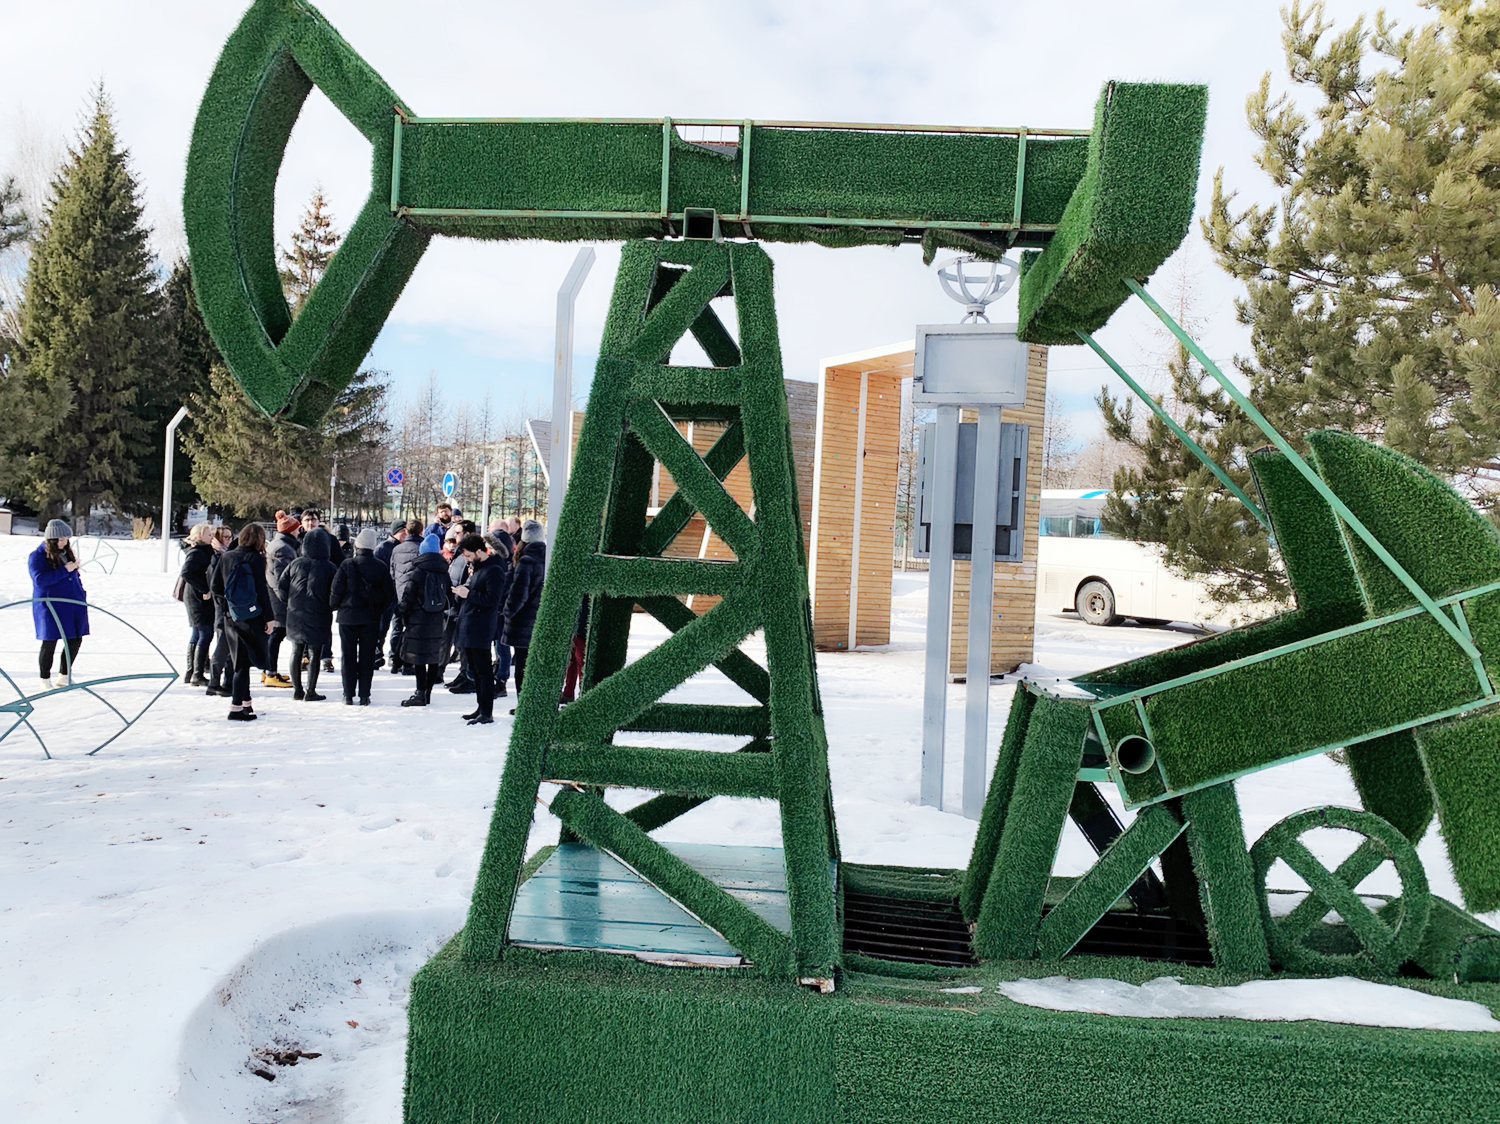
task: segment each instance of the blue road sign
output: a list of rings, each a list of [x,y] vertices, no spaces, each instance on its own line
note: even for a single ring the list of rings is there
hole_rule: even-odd
[[[398,488],[404,484],[404,472],[398,468],[393,468],[387,471],[386,478],[389,487]]]
[[[455,492],[458,482],[456,474],[451,471],[445,474],[442,484],[443,492],[445,498],[451,499]]]

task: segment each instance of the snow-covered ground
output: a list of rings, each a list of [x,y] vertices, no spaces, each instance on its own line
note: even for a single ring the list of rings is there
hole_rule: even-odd
[[[511,727],[504,705],[494,727],[468,727],[458,718],[471,699],[437,690],[431,709],[401,709],[413,680],[378,672],[372,708],[344,708],[335,682],[323,704],[293,703],[289,692],[254,689],[259,722],[228,724],[226,702],[175,684],[141,721],[94,756],[84,755],[120,725],[104,705],[76,692],[42,701],[35,719],[48,738],[50,761],[23,728],[0,742],[0,1114],[6,1121],[356,1121],[369,1124],[399,1120],[407,980],[462,922]],[[959,867],[967,861],[976,825],[956,814],[917,806],[926,575],[896,575],[892,645],[818,657],[842,849],[852,861]],[[121,543],[114,573],[84,572],[92,604],[126,618],[181,667],[187,629],[155,544]],[[1036,676],[1066,676],[1187,641],[1189,629],[1092,628],[1060,613],[1038,617]],[[1321,756],[1238,782],[1250,839],[1293,810],[1315,805],[1358,803],[1346,773]],[[682,842],[779,844],[777,817],[771,805],[720,799],[680,819],[658,834]],[[165,668],[149,645],[98,612],[78,663],[81,676]],[[37,683],[29,607],[0,609],[0,666],[27,690]],[[0,538],[0,604],[30,596],[24,558],[35,538]],[[945,801],[959,806],[963,687],[953,687]],[[1420,847],[1435,892],[1460,901],[1435,832]],[[734,689],[715,672],[681,689],[683,698],[733,700]],[[1070,826],[1060,858],[1060,873],[1080,872],[1094,856]],[[127,715],[151,697],[159,683],[101,690]],[[1014,686],[992,687],[990,746],[997,746]],[[539,811],[532,846],[556,839],[557,821]],[[665,636],[648,622],[637,624],[636,654]],[[1348,852],[1330,838],[1324,859]]]

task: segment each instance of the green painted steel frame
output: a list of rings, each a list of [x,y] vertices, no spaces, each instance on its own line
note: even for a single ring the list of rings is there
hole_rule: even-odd
[[[103,677],[28,695],[4,669],[0,667],[0,677],[14,689],[18,697],[14,702],[0,704],[0,714],[13,714],[17,717],[0,734],[1,742],[23,723],[36,740],[48,760],[54,759],[43,737],[30,720],[38,700],[58,696],[71,691],[83,691],[110,709],[122,722],[122,728],[86,754],[92,756],[130,729],[171,686],[177,680],[179,673],[168,657],[143,633],[117,614],[80,600],[64,598],[40,598],[14,601],[0,605],[0,612],[22,605],[44,604],[57,626],[59,632],[63,632],[55,604],[87,605],[91,613],[101,613],[119,622],[146,641],[171,670],[164,672],[153,672]],[[108,683],[163,679],[163,685],[134,718],[128,718],[107,699],[93,689]]]
[[[1136,395],[1169,429],[1219,480],[1250,512],[1267,531],[1271,530],[1269,519],[1260,508],[1207,453],[1177,421],[1088,333],[1082,330],[1076,330],[1077,335],[1117,374]]]
[[[1123,282],[1189,351],[1225,392],[1330,506],[1340,520],[1354,532],[1454,641],[1470,660],[1484,696],[1494,696],[1494,690],[1477,647],[1456,620],[1441,610],[1438,604],[1400,564],[1333,491],[1317,472],[1308,464],[1240,389],[1235,386],[1178,322],[1157,303],[1139,282],[1128,278]],[[1204,455],[1194,446],[1195,453]]]

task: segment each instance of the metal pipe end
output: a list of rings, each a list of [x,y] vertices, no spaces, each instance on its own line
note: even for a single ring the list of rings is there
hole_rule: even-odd
[[[1137,735],[1131,735],[1121,740],[1115,747],[1115,758],[1118,768],[1124,772],[1135,775],[1145,773],[1154,766],[1156,758],[1154,746],[1147,738]]]

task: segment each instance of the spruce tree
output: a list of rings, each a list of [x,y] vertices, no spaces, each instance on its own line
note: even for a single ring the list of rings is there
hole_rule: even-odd
[[[1291,81],[1313,92],[1319,103],[1309,116],[1286,97],[1272,98],[1269,73],[1246,103],[1249,125],[1261,143],[1256,160],[1281,192],[1278,204],[1236,210],[1219,174],[1204,232],[1222,267],[1246,284],[1238,316],[1252,328],[1252,354],[1237,361],[1259,408],[1293,441],[1316,428],[1335,427],[1361,434],[1413,457],[1483,498],[1500,492],[1500,305],[1494,290],[1500,272],[1500,5],[1434,0],[1435,23],[1400,32],[1380,13],[1332,37],[1320,3],[1285,11],[1283,38]],[[1371,55],[1386,65],[1372,73]]]
[[[0,182],[0,254],[23,241],[29,234],[29,220],[22,206],[21,194],[14,177],[10,175]]]
[[[110,103],[101,84],[79,140],[53,182],[32,249],[21,317],[23,385],[34,401],[45,403],[25,433],[6,435],[24,449],[26,489],[36,506],[48,513],[71,501],[76,531],[85,532],[95,502],[121,505],[137,499],[150,436],[142,416],[143,395],[160,371],[161,324],[159,295],[138,186],[115,133]]]
[[[300,311],[312,290],[325,273],[341,239],[322,188],[317,185],[289,245],[281,253],[282,267],[280,272],[283,290],[294,318]]]

